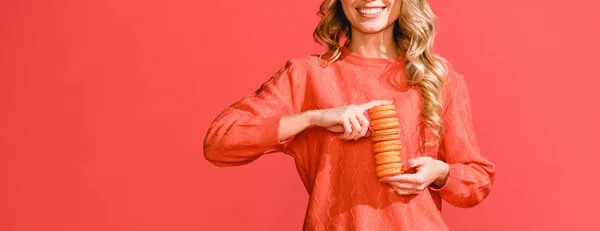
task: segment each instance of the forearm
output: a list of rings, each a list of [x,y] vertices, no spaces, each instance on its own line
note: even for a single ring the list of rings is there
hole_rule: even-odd
[[[281,118],[278,131],[278,137],[280,141],[286,140],[294,136],[308,128],[314,126],[313,122],[316,115],[317,111],[311,110],[299,113],[285,116]]]
[[[218,166],[233,166],[246,164],[252,162],[263,154],[285,149],[290,138],[311,126],[313,112],[304,112],[285,116],[273,115],[261,115],[257,116],[234,108],[230,108],[220,115],[210,126],[204,142],[204,156],[210,162]]]
[[[459,163],[449,164],[449,172],[447,177],[443,180],[443,184],[434,183],[431,188],[435,191],[438,191],[445,200],[451,204],[460,207],[471,207],[478,204],[487,197],[491,190],[492,185],[494,181],[494,173],[493,166],[489,165],[479,165],[474,163],[468,164]]]

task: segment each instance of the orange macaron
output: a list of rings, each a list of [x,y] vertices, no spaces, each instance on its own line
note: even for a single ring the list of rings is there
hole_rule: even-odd
[[[402,144],[400,140],[388,140],[390,141],[375,142],[373,145],[374,148],[377,147],[392,145],[400,145]]]
[[[385,129],[381,130],[373,131],[372,135],[375,136],[382,136],[396,134],[400,134],[400,132],[401,132],[399,128],[393,128],[389,129]]]
[[[372,134],[372,140],[375,142],[392,140],[399,139],[400,137],[400,129],[398,128],[390,128],[392,129],[388,129],[373,131]]]
[[[372,136],[372,140],[375,142],[385,141],[392,140],[396,140],[401,138],[400,134],[398,133],[396,134],[383,135],[377,136]]]
[[[387,146],[374,147],[373,149],[374,153],[386,152],[391,151],[400,151],[401,149],[401,145],[385,145]]]
[[[373,107],[368,110],[369,113],[373,113],[381,111],[390,110],[396,110],[396,108],[394,104],[384,104],[386,105],[381,105]]]
[[[396,116],[397,114],[396,110],[384,110],[380,111],[369,112],[369,117],[373,120],[375,120],[385,118],[391,118]]]
[[[377,166],[376,169],[376,173],[377,177],[383,177],[388,176],[397,175],[402,173],[403,164],[401,163],[388,163],[390,164],[385,164]]]
[[[400,124],[397,118],[393,117],[389,118],[384,118],[371,121],[370,125],[372,130],[380,130],[394,128],[398,127]]]
[[[402,161],[401,157],[400,156],[400,152],[398,151],[388,151],[390,152],[385,152],[379,153],[375,155],[375,161],[377,166],[391,163],[401,163]]]

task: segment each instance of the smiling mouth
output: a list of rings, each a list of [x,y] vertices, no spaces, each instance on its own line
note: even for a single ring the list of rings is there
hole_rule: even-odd
[[[356,10],[360,13],[364,15],[366,15],[373,16],[378,14],[382,12],[385,8],[386,7],[373,7],[371,8],[357,8]]]

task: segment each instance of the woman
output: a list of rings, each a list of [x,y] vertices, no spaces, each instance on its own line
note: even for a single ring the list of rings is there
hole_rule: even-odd
[[[494,165],[482,156],[475,137],[465,79],[448,68],[443,59],[431,52],[436,27],[433,13],[425,0],[391,0],[375,1],[353,0],[325,0],[320,7],[321,20],[314,34],[316,40],[327,46],[328,51],[321,55],[313,55],[290,60],[255,92],[232,105],[219,115],[210,126],[204,144],[204,158],[218,166],[232,166],[248,164],[264,154],[282,152],[293,157],[302,180],[310,195],[304,226],[304,230],[448,230],[440,215],[442,199],[458,207],[473,207],[489,195],[494,179]],[[367,110],[376,106],[392,103],[396,106],[400,123],[402,148],[401,153],[406,173],[380,178],[376,176],[373,155],[373,141],[365,138],[370,135]]]

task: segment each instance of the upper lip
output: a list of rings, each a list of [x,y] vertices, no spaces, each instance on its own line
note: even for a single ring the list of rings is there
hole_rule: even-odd
[[[358,9],[362,9],[377,8],[385,8],[385,6],[364,6],[362,7],[358,7]]]

